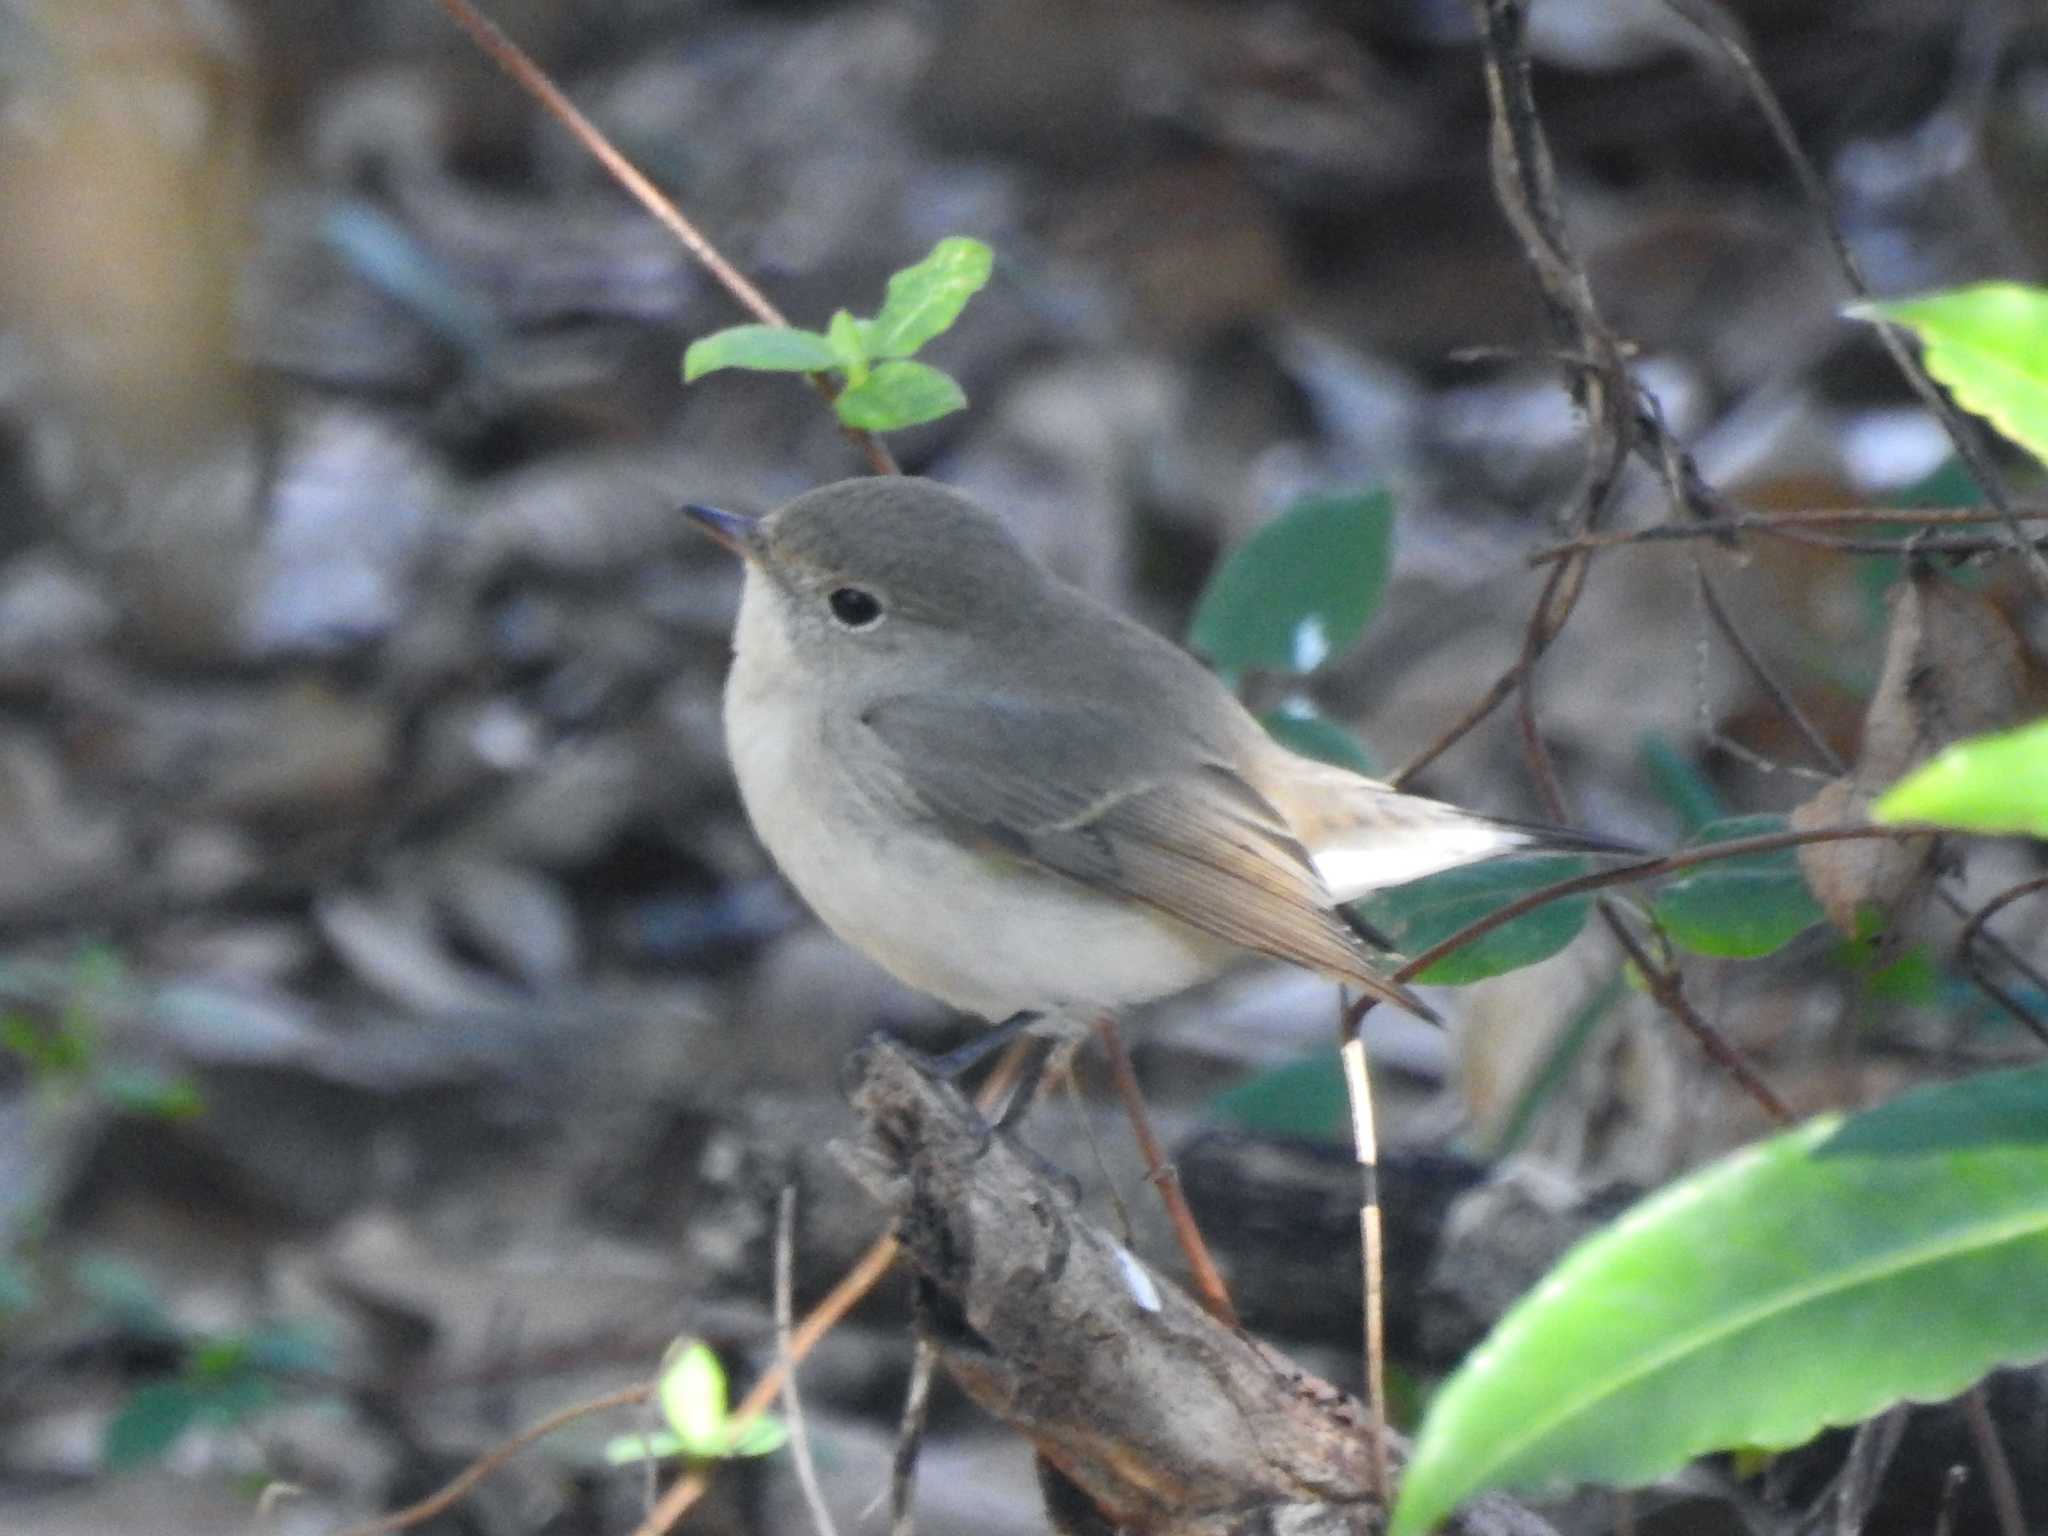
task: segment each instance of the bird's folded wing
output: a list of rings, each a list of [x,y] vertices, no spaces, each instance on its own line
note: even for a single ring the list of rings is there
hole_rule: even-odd
[[[879,704],[863,714],[916,803],[953,830],[1087,885],[1144,903],[1230,943],[1345,979],[1430,1017],[1418,1000],[1374,972],[1284,817],[1228,766],[1194,752],[1158,751],[1136,740],[1130,725],[1086,704],[1022,703],[1006,698],[908,695]]]

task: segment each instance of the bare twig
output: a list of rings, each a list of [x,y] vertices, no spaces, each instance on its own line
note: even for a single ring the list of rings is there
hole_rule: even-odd
[[[837,1536],[836,1527],[823,1497],[808,1437],[796,1379],[796,1363],[792,1353],[793,1319],[793,1266],[796,1189],[785,1185],[779,1198],[775,1238],[773,1301],[777,1346],[776,1363],[781,1379],[781,1403],[789,1433],[793,1464],[817,1536]]]
[[[921,1315],[915,1338],[910,1376],[892,1459],[889,1495],[890,1511],[890,1536],[912,1536],[914,1525],[912,1504],[917,1465],[922,1451],[928,1419],[930,1392],[938,1361],[938,1352]]]
[[[1823,227],[1840,271],[1857,298],[1868,301],[1874,296],[1834,210],[1824,179],[1804,150],[1789,117],[1741,38],[1717,15],[1706,9],[1666,0],[1672,10],[1696,28],[1716,46],[1739,76],[1791,169],[1800,190]],[[2018,553],[2038,591],[2048,595],[2048,558],[2022,532],[2010,497],[1974,426],[1970,423],[1931,378],[1915,354],[1904,329],[1888,320],[1872,315],[1878,338],[1916,395],[1941,424],[1957,454],[1998,515],[2007,537],[2007,548]]]
[[[1352,1119],[1355,1155],[1361,1170],[1361,1257],[1363,1272],[1365,1321],[1364,1355],[1370,1459],[1373,1492],[1384,1507],[1392,1507],[1385,1378],[1384,1297],[1384,1240],[1379,1186],[1377,1141],[1367,1055],[1361,1035],[1353,1029],[1343,1041],[1341,1056]]]
[[[1863,824],[1784,831],[1706,844],[1566,879],[1527,894],[1478,919],[1406,961],[1394,974],[1396,979],[1410,982],[1448,955],[1528,913],[1557,900],[1674,873],[1703,864],[1816,843],[1872,838],[1897,840],[1939,834],[1948,830],[1916,824],[1877,825]],[[1370,996],[1352,1008],[1346,1027],[1353,1027],[1370,1005]]]
[[[901,1250],[894,1231],[881,1235],[793,1331],[789,1352],[792,1361],[801,1361],[872,1289],[894,1264]],[[709,1464],[693,1468],[671,1486],[635,1532],[635,1536],[665,1536],[709,1487]],[[976,1095],[977,1103],[984,1111],[1008,1092],[1037,1043],[1027,1038],[1011,1042]],[[780,1390],[781,1370],[778,1363],[745,1394],[730,1416],[735,1434],[770,1406]]]
[[[1659,1005],[1685,1028],[1709,1056],[1780,1126],[1790,1125],[1794,1118],[1790,1109],[1755,1071],[1738,1049],[1700,1016],[1683,993],[1679,971],[1656,961],[1631,932],[1614,903],[1603,898],[1597,906],[1608,928],[1636,966]]]
[[[1113,1018],[1104,1014],[1093,1025],[1107,1058],[1114,1087],[1133,1127],[1149,1180],[1157,1186],[1201,1303],[1220,1321],[1235,1328],[1239,1323],[1224,1280],[1199,1231],[1176,1174],[1150,1122],[1131,1060]]]
[[[1525,672],[1555,638],[1570,610],[1571,601],[1558,601],[1570,564],[1560,564],[1549,577],[1534,609],[1522,651],[1512,666],[1502,673],[1468,711],[1391,775],[1389,781],[1396,789],[1403,786],[1485,720],[1515,690]],[[1529,636],[1533,634],[1538,637],[1532,645]]]
[[[1846,770],[1846,764],[1742,634],[1725,608],[1703,565],[1695,559],[1696,589],[1705,612],[1748,670],[1751,676],[1800,735],[1815,758],[1833,774],[1840,775]]]
[[[1930,546],[1924,533],[1893,539],[1826,539],[1817,531],[1832,528],[1911,524],[1921,528],[1974,526],[2001,521],[1999,513],[1978,508],[1848,508],[1840,509],[1796,509],[1779,512],[1731,512],[1715,523],[1673,522],[1626,530],[1584,534],[1534,551],[1525,558],[1530,566],[1553,564],[1579,552],[1665,542],[1719,538],[1729,533],[1751,532],[1793,538],[1852,553],[1895,554],[1915,549],[1948,552],[1951,547],[1938,541]],[[2048,508],[2029,505],[2014,507],[2013,518],[2024,523],[2048,520]],[[1967,553],[1992,546],[1982,539],[1967,547]]]
[[[492,1448],[436,1493],[392,1514],[343,1530],[337,1536],[382,1536],[414,1527],[446,1511],[517,1452],[577,1420],[599,1412],[646,1403],[653,1394],[654,1384],[648,1381],[564,1407],[524,1429]]]
[[[1961,1396],[1961,1409],[1985,1476],[1986,1486],[1997,1518],[2001,1536],[2026,1536],[2026,1526],[2016,1477],[1989,1411],[1984,1386],[1979,1382]]]
[[[2048,875],[2022,881],[1998,894],[1968,916],[1955,946],[1959,961],[1973,982],[2009,1012],[2012,1018],[2044,1045],[2048,1045],[2048,1025],[1986,974],[1977,954],[1977,945],[1993,951],[2039,991],[2048,992],[2048,979],[1987,925],[1991,917],[2012,902],[2048,888]],[[1952,912],[1962,916],[1969,910],[1949,891],[1939,893]]]
[[[739,305],[763,324],[786,328],[790,323],[780,310],[713,245],[663,192],[591,122],[539,65],[469,0],[436,0],[445,12],[471,36],[481,50],[533,97],[598,161],[603,168],[689,251]],[[870,433],[842,426],[842,431],[865,455],[876,474],[900,473],[891,453]],[[806,376],[829,403],[838,391],[823,373]]]

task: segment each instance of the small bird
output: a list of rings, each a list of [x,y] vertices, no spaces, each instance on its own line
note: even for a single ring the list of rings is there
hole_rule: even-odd
[[[932,480],[880,476],[825,485],[760,518],[693,504],[684,511],[746,562],[723,720],[741,796],[755,830],[785,875],[833,932],[914,988],[991,1022],[1027,1015],[1098,1013],[1171,995],[1212,977],[1248,953],[1288,960],[1433,1020],[1427,1005],[1376,967],[1372,933],[1342,908],[1369,891],[1518,850],[1633,851],[1599,838],[1476,815],[1288,751],[1195,658],[1056,577],[1021,548],[997,516]]]

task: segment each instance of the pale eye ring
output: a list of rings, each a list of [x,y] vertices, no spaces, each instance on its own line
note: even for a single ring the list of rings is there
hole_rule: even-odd
[[[828,596],[828,605],[835,619],[848,629],[858,630],[870,627],[879,621],[883,615],[882,604],[872,593],[857,587],[844,586],[833,589]]]

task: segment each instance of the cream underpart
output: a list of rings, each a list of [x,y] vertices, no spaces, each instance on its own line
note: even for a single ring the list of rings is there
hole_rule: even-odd
[[[725,729],[743,802],[757,834],[793,886],[834,933],[909,985],[965,1011],[996,1021],[1018,1012],[1112,1008],[1177,992],[1221,971],[1235,950],[1161,913],[1104,897],[999,853],[971,849],[948,838],[931,823],[889,813],[868,783],[845,768],[845,752],[882,750],[851,735],[864,730],[845,701],[819,699],[798,674],[773,606],[781,599],[763,577],[749,570],[735,635],[735,659],[725,698]]]

